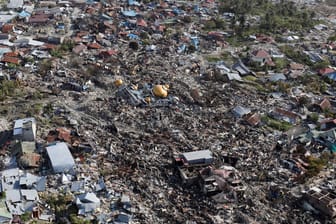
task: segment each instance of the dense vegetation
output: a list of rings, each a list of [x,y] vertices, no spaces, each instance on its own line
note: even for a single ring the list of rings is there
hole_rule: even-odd
[[[314,20],[313,19],[315,15],[315,11],[310,11],[304,8],[298,8],[294,2],[288,1],[283,0],[278,3],[273,3],[269,0],[248,0],[250,1],[242,0],[222,0],[221,4],[219,9],[221,13],[226,12],[230,12],[235,13],[235,17],[232,23],[233,24],[239,23],[238,31],[241,32],[251,29],[251,28],[256,29],[256,28],[264,32],[280,32],[285,29],[293,30],[294,31],[298,31],[312,28],[314,24]],[[249,15],[253,15],[260,16],[260,21],[258,22],[258,26],[254,27],[250,24],[246,24],[246,17]]]

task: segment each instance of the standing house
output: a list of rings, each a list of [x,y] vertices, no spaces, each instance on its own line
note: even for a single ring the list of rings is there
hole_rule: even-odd
[[[213,155],[212,157],[212,152],[208,150],[199,150],[201,151],[196,151],[183,153],[174,158],[174,161],[173,161],[177,168],[184,183],[191,184],[195,183],[198,180],[199,176],[199,172],[201,168],[212,164],[214,160]]]
[[[36,122],[35,118],[27,118],[23,119],[15,120],[13,134],[14,139],[17,139],[23,141],[35,141],[36,135]]]
[[[66,144],[62,142],[57,142],[46,147],[47,154],[49,158],[52,168],[55,173],[62,173],[71,172],[75,166],[75,162],[71,153]]]
[[[24,3],[24,1],[22,0],[9,0],[8,5],[7,3],[7,8],[10,9],[19,9],[23,7]]]
[[[200,150],[202,151],[198,151],[183,153],[181,157],[185,163],[190,165],[205,164],[211,164],[213,161],[212,152],[208,150]]]
[[[274,66],[274,64],[270,55],[267,51],[263,50],[255,50],[257,51],[253,51],[251,57],[251,61],[255,62],[261,65],[262,66],[266,64],[270,66]]]

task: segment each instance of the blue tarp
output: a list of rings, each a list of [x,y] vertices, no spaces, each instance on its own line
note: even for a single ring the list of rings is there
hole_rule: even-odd
[[[136,1],[132,0],[128,0],[128,4],[131,5],[141,6],[140,5],[140,3]]]
[[[179,8],[174,8],[173,11],[174,14],[177,15],[181,14],[181,10],[177,9]]]
[[[122,13],[124,16],[131,17],[135,17],[137,14],[135,11],[131,10],[129,11],[122,11]]]
[[[101,15],[102,19],[108,20],[112,20],[112,17],[109,16],[105,14],[103,14]]]
[[[331,73],[327,74],[328,78],[332,80],[336,81],[336,72]]]
[[[30,17],[30,13],[29,13],[25,11],[21,11],[23,12],[19,13],[19,17],[23,18],[28,17]]]
[[[179,53],[183,53],[186,49],[186,45],[184,43],[182,46],[181,44],[178,48],[177,52]]]
[[[190,37],[191,42],[195,48],[196,49],[200,48],[199,47],[199,41],[198,37]]]
[[[194,10],[197,14],[199,11],[199,5],[194,5]]]
[[[131,33],[127,35],[130,39],[136,40],[140,39],[138,35],[134,34],[131,34]]]

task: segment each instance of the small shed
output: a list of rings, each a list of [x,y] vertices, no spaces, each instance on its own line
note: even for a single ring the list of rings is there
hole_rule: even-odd
[[[232,113],[233,111],[234,116],[240,118],[252,112],[251,111],[249,108],[247,108],[240,106],[235,106],[237,107],[233,108]]]

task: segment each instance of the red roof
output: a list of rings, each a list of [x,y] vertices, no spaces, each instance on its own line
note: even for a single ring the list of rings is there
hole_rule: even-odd
[[[102,46],[97,43],[91,43],[87,45],[89,47],[87,48],[94,49],[100,49],[101,47]]]
[[[2,32],[4,33],[8,33],[12,31],[13,31],[14,25],[12,24],[6,24],[2,26]]]
[[[82,37],[89,34],[89,32],[85,31],[81,31],[77,33],[76,36],[81,37]]]
[[[118,52],[114,50],[104,50],[106,51],[102,51],[101,50],[100,55],[104,57],[109,56],[116,55]]]
[[[336,119],[331,118],[327,118],[327,119],[322,120],[318,123],[323,124],[328,123],[332,123],[336,124]]]
[[[304,70],[304,65],[297,63],[290,63],[290,69],[295,70]]]
[[[77,43],[78,43],[82,42],[82,38],[78,37],[76,37],[72,38],[73,41]]]
[[[15,64],[19,64],[19,59],[15,57],[8,57],[4,56],[1,60],[3,62],[11,63]]]
[[[335,70],[331,68],[322,68],[324,69],[320,69],[318,72],[318,74],[323,75],[329,74],[335,72]]]
[[[169,7],[168,3],[163,1],[161,1],[160,6],[161,8],[165,8]]]
[[[87,49],[87,48],[84,44],[80,44],[80,45],[75,46],[72,50],[74,53],[79,54],[83,51]]]
[[[3,56],[10,57],[16,57],[20,54],[17,52],[8,52],[3,54],[5,55]]]
[[[251,126],[255,126],[258,125],[261,120],[260,115],[256,113],[255,113],[251,115],[246,118],[246,120]]]
[[[290,118],[296,119],[299,118],[299,114],[298,116],[296,113],[289,111],[279,108],[276,108],[274,112],[282,116],[284,116]]]
[[[53,44],[51,44],[45,43],[42,47],[45,49],[50,49],[51,50],[56,48],[57,46]]]
[[[254,51],[252,54],[256,57],[261,58],[266,58],[266,59],[270,58],[270,56],[268,52],[264,50],[256,50],[258,51]]]
[[[46,23],[49,19],[49,15],[45,14],[38,14],[31,16],[29,19],[29,23]]]
[[[326,98],[324,99],[323,99],[321,103],[319,105],[320,107],[323,111],[331,108],[332,107],[330,101]]]
[[[141,19],[140,18],[137,22],[137,26],[147,27],[147,24],[145,20]]]

